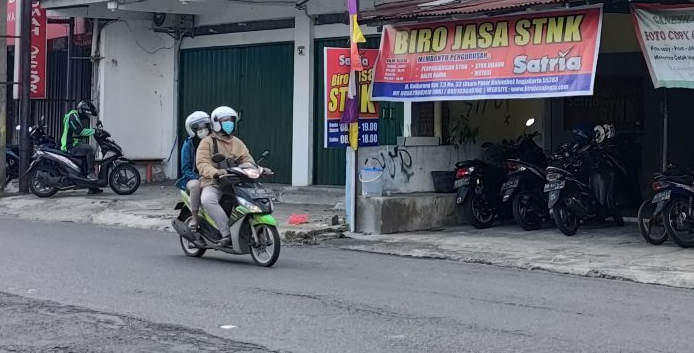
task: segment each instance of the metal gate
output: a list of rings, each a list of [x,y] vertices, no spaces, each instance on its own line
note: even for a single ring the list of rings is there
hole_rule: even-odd
[[[324,149],[324,104],[323,100],[324,86],[324,47],[349,47],[349,38],[342,38],[320,39],[314,41],[315,52],[314,81],[314,156],[313,183],[319,185],[345,185],[346,159],[344,149]],[[379,142],[382,146],[396,144],[397,136],[402,136],[403,126],[404,109],[402,103],[380,102]],[[381,37],[368,37],[365,47],[375,49],[379,47]]]
[[[66,38],[48,40],[47,99],[37,100],[32,100],[32,121],[36,123],[41,116],[45,117],[48,128],[46,132],[58,140],[61,133],[63,115],[67,114],[65,97],[66,85],[66,71],[67,51],[65,47]],[[80,100],[91,100],[92,63],[88,60],[73,60],[71,70],[73,83],[69,103],[73,109]],[[19,124],[19,101],[12,100],[12,86],[8,86],[7,99],[7,119],[8,143],[18,143],[19,134],[15,131],[15,126]],[[73,57],[89,57],[92,46],[88,43],[84,45],[74,45],[73,50]],[[8,81],[13,81],[14,61],[14,54],[13,47],[9,47],[8,54]]]
[[[293,93],[293,42],[285,43],[248,46],[190,49],[181,51],[180,60],[179,95],[179,142],[186,137],[183,123],[187,115],[196,110],[201,110],[210,113],[216,106],[227,105],[237,110],[241,118],[236,135],[245,142],[253,155],[257,157],[265,150],[269,150],[271,154],[264,163],[277,174],[267,182],[291,183],[292,163]]]

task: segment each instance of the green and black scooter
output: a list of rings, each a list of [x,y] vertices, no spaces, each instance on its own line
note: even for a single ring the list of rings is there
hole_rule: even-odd
[[[180,210],[179,216],[173,220],[173,226],[179,235],[181,247],[186,256],[201,257],[208,250],[216,250],[236,255],[244,255],[249,254],[257,265],[267,267],[273,266],[279,257],[281,244],[276,220],[272,215],[274,194],[271,190],[264,187],[258,181],[262,176],[271,175],[271,171],[256,164],[245,163],[235,167],[226,168],[227,174],[223,175],[218,179],[223,196],[219,202],[229,217],[229,225],[231,233],[231,245],[220,245],[221,235],[215,222],[201,206],[199,213],[199,229],[196,233],[191,231],[189,225],[192,218],[190,208],[190,197],[185,191],[181,191],[182,201],[176,205],[176,210]],[[216,164],[229,163],[222,154],[215,154],[212,159]],[[266,150],[259,162],[268,155]]]

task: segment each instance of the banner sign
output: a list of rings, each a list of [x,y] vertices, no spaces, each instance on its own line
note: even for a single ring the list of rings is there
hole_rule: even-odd
[[[597,62],[602,22],[602,5],[586,7],[448,22],[407,25],[385,26],[382,34],[380,54],[376,66],[372,95],[374,101],[421,101],[532,98],[592,95]]]
[[[324,80],[325,90],[324,94],[325,108],[324,147],[329,148],[343,148],[349,145],[348,132],[348,124],[339,123],[345,108],[348,89],[350,69],[350,48],[329,48],[325,47],[324,56]],[[379,113],[378,104],[370,101],[370,88],[373,77],[373,66],[378,55],[378,49],[365,49],[360,51],[364,71],[358,72],[359,80],[359,104],[360,108],[359,121],[359,146],[378,146]]]
[[[46,9],[41,8],[38,1],[32,1],[32,8],[31,44],[31,99],[45,99],[47,95],[46,91],[47,69],[47,16]]]
[[[633,18],[638,38],[648,66],[655,88],[663,87],[672,88],[694,88],[694,4],[676,5],[639,4],[632,7]]]

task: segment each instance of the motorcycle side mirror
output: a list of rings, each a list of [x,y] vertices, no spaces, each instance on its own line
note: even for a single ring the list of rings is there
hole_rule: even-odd
[[[225,161],[226,159],[227,158],[223,155],[218,153],[212,156],[212,161],[216,163],[221,163]]]

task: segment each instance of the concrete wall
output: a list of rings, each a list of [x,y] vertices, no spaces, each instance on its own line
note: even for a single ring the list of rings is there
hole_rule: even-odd
[[[430,171],[453,171],[456,162],[477,157],[479,150],[477,146],[471,146],[464,148],[460,148],[453,146],[380,146],[359,148],[359,167],[381,167],[385,169],[382,179],[384,191],[392,194],[426,192],[434,192],[434,186]]]
[[[176,116],[174,110],[175,91],[174,86],[174,41],[167,35],[154,33],[148,27],[150,22],[142,21],[119,21],[106,26],[102,32],[100,53],[103,57],[99,66],[99,102],[102,119],[106,128],[123,148],[126,156],[132,159],[153,159],[166,160],[174,145]],[[168,163],[166,173],[168,177],[176,177],[176,163]],[[171,161],[177,161],[175,150]]]

